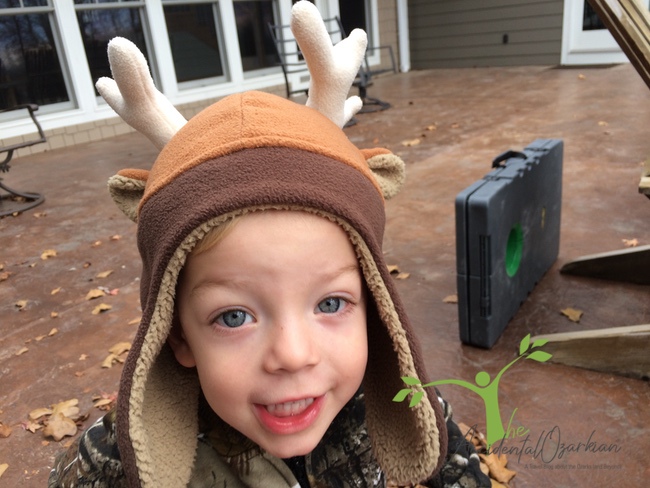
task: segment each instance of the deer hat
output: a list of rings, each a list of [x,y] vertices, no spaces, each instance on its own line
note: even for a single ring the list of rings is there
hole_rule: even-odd
[[[190,251],[207,232],[238,215],[269,209],[302,210],[328,218],[341,226],[354,246],[370,296],[368,319],[369,358],[363,384],[366,406],[366,422],[374,456],[389,481],[405,485],[426,479],[439,469],[446,452],[446,427],[436,395],[427,396],[414,408],[391,400],[402,385],[401,376],[414,376],[425,380],[427,376],[403,306],[385,264],[381,248],[385,223],[384,202],[398,191],[404,179],[404,163],[387,149],[358,150],[348,139],[341,128],[361,107],[361,99],[347,96],[363,58],[366,45],[365,32],[358,30],[333,47],[317,9],[305,0],[292,7],[292,30],[310,69],[311,81],[306,107],[268,93],[250,92],[227,96],[187,121],[154,86],[144,56],[131,42],[117,37],[107,47],[114,79],[102,78],[96,83],[100,94],[125,121],[149,138],[161,151],[151,170],[123,170],[109,180],[109,191],[120,209],[138,224],[138,245],[143,263],[141,286],[142,320],[124,367],[117,405],[118,447],[130,485],[148,487],[185,486],[189,481],[197,447],[199,386],[195,372],[178,365],[166,341],[174,319],[174,299],[178,276]]]

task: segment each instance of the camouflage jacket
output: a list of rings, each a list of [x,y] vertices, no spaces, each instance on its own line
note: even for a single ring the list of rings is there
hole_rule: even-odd
[[[222,487],[260,487],[277,488],[386,487],[386,480],[371,452],[370,443],[364,424],[365,410],[362,393],[358,393],[336,418],[320,443],[309,455],[283,460],[276,459],[263,452],[253,443],[225,424],[209,419],[212,428],[203,430],[199,437],[196,459],[189,488]],[[121,488],[127,486],[123,473],[116,441],[114,412],[110,412],[87,429],[68,450],[58,457],[50,475],[48,488]],[[444,488],[471,488],[491,486],[490,480],[481,472],[479,458],[473,446],[467,442],[452,418],[451,408],[447,402],[439,398],[443,406],[449,435],[448,454],[444,465],[436,476],[422,485],[427,487]]]

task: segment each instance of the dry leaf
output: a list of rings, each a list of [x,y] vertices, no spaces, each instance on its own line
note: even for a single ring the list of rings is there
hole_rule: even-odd
[[[399,267],[396,265],[387,265],[387,268],[390,274],[394,274],[399,273]]]
[[[479,454],[479,456],[485,463],[488,466],[491,478],[492,478],[499,482],[506,483],[510,481],[515,475],[517,473],[506,468],[507,464],[507,460],[506,456],[502,454],[498,456],[493,453],[488,455],[483,454]]]
[[[0,282],[7,280],[12,274],[11,272],[1,272],[0,275]]]
[[[111,399],[106,398],[103,398],[96,400],[93,404],[94,407],[97,408],[101,410],[105,410],[109,409],[113,402]]]
[[[106,293],[102,290],[98,288],[94,288],[96,289],[91,289],[87,294],[85,298],[86,300],[90,300],[105,296]]]
[[[71,399],[52,405],[53,414],[52,412],[53,416],[61,412],[64,416],[74,419],[78,417],[79,412],[78,403],[78,399]]]
[[[45,416],[49,416],[53,414],[53,410],[49,408],[39,408],[34,410],[33,410],[28,414],[28,418],[33,421],[37,420]]]
[[[47,216],[47,213],[43,212],[37,212],[32,215],[36,218],[39,218]]]
[[[28,300],[20,300],[15,303],[15,306],[19,308],[20,311],[24,310],[28,303]]]
[[[603,127],[608,125],[609,124],[605,121],[599,121],[598,123],[598,127],[599,126]]]
[[[6,438],[10,436],[12,432],[12,430],[9,426],[5,425],[1,422],[0,423],[0,438]]]
[[[91,263],[89,262],[84,262],[82,266],[85,270],[86,269],[91,266]]]
[[[109,352],[116,355],[117,356],[119,356],[124,353],[129,351],[131,347],[131,343],[129,342],[121,342],[112,346],[109,350]]]
[[[73,374],[77,377],[81,377],[85,375],[84,374],[86,373],[79,371],[78,371]]]
[[[420,144],[421,140],[418,138],[414,138],[416,139],[403,140],[401,143],[401,145],[408,147],[415,146],[419,144]]]
[[[137,325],[141,322],[141,318],[137,318],[128,322],[128,325]]]
[[[102,303],[95,307],[92,312],[93,315],[97,315],[106,311],[110,310],[112,307],[109,305]]]
[[[622,239],[622,241],[626,247],[637,247],[639,243],[638,239],[634,238],[635,239]],[[1,282],[1,278],[0,280]]]
[[[101,246],[102,242],[98,240],[96,241],[90,245],[92,246],[90,247],[96,247]]]
[[[460,124],[456,122],[452,123],[450,127],[453,129],[456,129],[460,127]]]
[[[408,278],[410,275],[410,273],[404,272],[399,272],[395,277],[395,279],[403,280]]]
[[[35,338],[35,341],[39,342],[48,336],[45,335],[40,335]]]
[[[570,320],[576,323],[580,321],[582,314],[583,316],[583,311],[571,308],[566,308],[562,310],[561,309],[561,313],[566,316]]]
[[[115,241],[120,240],[122,236],[117,234],[112,236],[111,235],[110,240]]]
[[[46,437],[51,437],[57,442],[67,436],[74,436],[77,431],[77,426],[75,422],[61,413],[59,412],[51,416],[43,432]]]
[[[58,312],[53,311],[50,313],[50,317],[53,318],[57,318],[58,316]]]
[[[449,295],[444,298],[443,301],[445,303],[455,304],[458,303],[458,296],[455,294],[451,295]]]
[[[58,287],[56,288],[51,291],[51,295],[55,295],[60,292],[61,288],[62,287]]]
[[[102,361],[101,367],[106,369],[111,368],[114,363],[118,361],[119,357],[112,353],[107,356],[103,362]]]
[[[46,440],[45,440],[41,442],[41,446],[46,447],[50,444],[50,442]]]
[[[14,354],[17,356],[19,356],[27,352],[28,352],[29,349],[27,347],[23,347]]]
[[[587,77],[583,74],[579,74],[578,77],[579,80],[585,80],[586,78]]]
[[[429,125],[425,127],[425,130],[429,131],[433,131],[437,129],[436,125],[432,124],[433,125]]]
[[[0,478],[3,475],[8,468],[10,466],[6,463],[2,463],[4,464],[0,464]]]
[[[29,264],[28,268],[29,267],[30,268],[34,268],[37,264],[36,262],[34,263]]]
[[[79,361],[83,361],[87,359],[88,357],[88,355],[86,354],[81,354],[79,358]]]
[[[48,334],[46,334],[50,337],[57,334],[58,333],[58,329],[56,328],[52,328]]]
[[[57,255],[57,251],[53,249],[49,249],[42,252],[41,257],[42,260],[46,260],[51,257],[56,257]]]
[[[97,278],[105,278],[109,276],[109,275],[113,273],[113,271],[112,270],[109,270],[101,272],[96,275]]]

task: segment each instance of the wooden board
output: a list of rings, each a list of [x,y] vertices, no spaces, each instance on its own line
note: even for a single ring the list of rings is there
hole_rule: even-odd
[[[610,328],[604,329],[542,335],[531,338],[531,342],[541,339],[546,339],[550,342],[543,346],[544,351],[553,355],[549,361],[598,371],[623,375],[646,380],[650,378],[650,324],[640,325]]]

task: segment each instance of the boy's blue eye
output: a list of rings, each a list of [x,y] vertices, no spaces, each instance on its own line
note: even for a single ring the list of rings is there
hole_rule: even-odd
[[[222,325],[231,328],[236,328],[241,326],[248,322],[250,318],[251,318],[249,314],[244,311],[240,310],[230,310],[218,316],[216,321]]]
[[[340,311],[343,306],[345,302],[343,299],[336,297],[329,297],[321,301],[318,305],[318,310],[323,313],[331,314]]]

